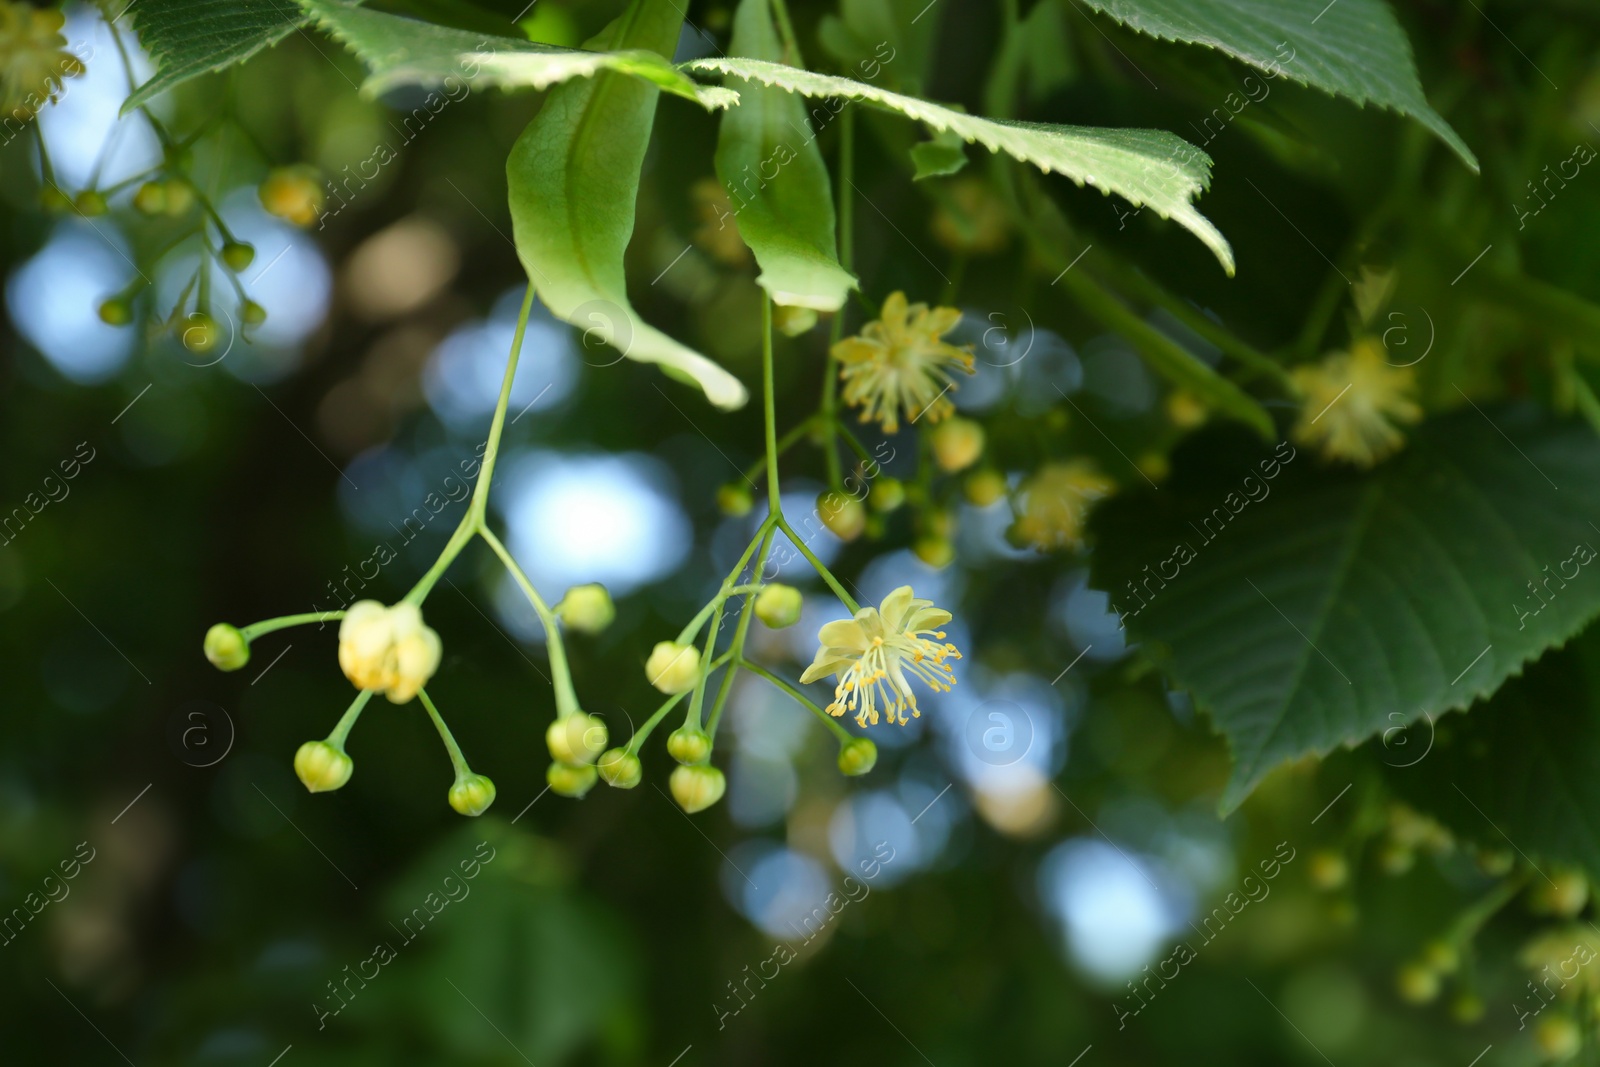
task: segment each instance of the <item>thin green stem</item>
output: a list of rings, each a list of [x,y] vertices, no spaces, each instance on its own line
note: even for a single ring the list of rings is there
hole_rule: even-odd
[[[480,477],[469,508],[469,514],[476,517],[480,524],[486,512],[489,489],[498,455],[506,412],[520,357],[520,353],[536,290],[530,281],[521,307],[486,446]]]
[[[863,462],[871,463],[876,461],[856,434],[846,426],[841,423],[836,427],[839,434]]]
[[[859,606],[826,566],[814,555],[805,542],[793,529],[784,517],[779,515],[778,526],[829,586],[845,606],[853,613],[859,610]]]
[[[707,733],[714,740],[721,716],[730,694],[738,669],[737,662],[743,658],[743,651],[753,615],[754,597],[748,597],[742,607],[733,642],[728,653],[735,661],[723,678],[706,727]],[[775,534],[775,524],[767,524],[755,561],[754,572],[759,579]]]
[[[747,660],[738,660],[736,665],[762,677],[807,708],[822,721],[827,728],[844,744],[852,740],[852,735],[837,719],[829,714],[787,681],[757,664]]]
[[[772,0],[772,8],[775,14],[785,54],[784,59],[787,64],[797,67],[805,67],[799,44],[785,0]]]
[[[719,591],[680,632],[676,640],[677,644],[686,645],[695,640],[701,627],[730,597],[744,593],[759,591],[762,587],[759,583],[734,587],[727,584],[733,579],[731,575]],[[759,542],[761,531],[757,535],[733,572],[735,575],[741,571]],[[765,530],[769,524],[764,523],[762,529]]]
[[[700,658],[700,671],[694,687],[689,709],[686,714],[685,725],[697,729],[701,726],[704,695],[710,671],[710,662],[715,650],[716,641],[722,616],[724,597],[718,600],[716,609],[712,614],[703,653]]]
[[[434,724],[448,752],[454,769],[456,779],[458,782],[473,774],[451,732],[425,690],[419,688],[418,696]]]
[[[777,446],[779,455],[783,455],[796,443],[817,426],[822,417],[820,414],[814,414],[794,427],[778,440]],[[743,470],[743,476],[746,481],[753,482],[764,475],[766,467],[766,458],[764,456]]]
[[[762,343],[763,383],[767,481],[770,514],[781,514],[781,503],[778,470],[778,457],[773,359],[772,303],[770,296],[763,291],[762,300]]]
[[[578,713],[580,708],[566,658],[561,630],[556,619],[520,566],[492,530],[482,526],[478,531],[505,566],[520,587],[538,615],[545,629],[546,641],[559,718]]]
[[[687,691],[670,697],[661,705],[643,725],[636,730],[626,746],[626,751],[631,755],[637,756],[639,751],[655,728],[675,706],[687,696]]]
[[[375,690],[363,690],[357,696],[326,739],[327,743],[333,746],[342,752],[349,734],[354,726],[362,711],[374,694]]]
[[[247,642],[266,634],[282,629],[314,622],[324,623],[344,619],[345,611],[336,611],[303,613],[278,617],[260,621],[240,628],[241,634]]]

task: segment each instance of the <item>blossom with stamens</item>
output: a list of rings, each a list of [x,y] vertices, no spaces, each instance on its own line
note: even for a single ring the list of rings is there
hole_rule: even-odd
[[[879,319],[868,323],[858,336],[843,339],[832,347],[832,355],[840,362],[844,403],[861,408],[861,422],[879,420],[887,433],[897,432],[902,411],[910,421],[937,422],[955,409],[947,394],[955,388],[952,370],[975,374],[972,350],[947,343],[941,339],[958,325],[962,315],[959,309],[907,303],[904,293],[896,291],[885,300]]]
[[[27,122],[46,104],[58,98],[64,90],[63,79],[84,74],[84,64],[77,56],[66,50],[67,40],[63,34],[64,16],[62,11],[36,8],[28,4],[0,0],[0,110],[7,118]]]
[[[819,630],[820,648],[800,680],[804,683],[837,674],[835,699],[826,710],[836,717],[851,711],[861,726],[878,723],[881,712],[890,722],[903,724],[920,714],[909,678],[914,677],[938,692],[948,692],[956,682],[953,669],[945,660],[962,658],[954,645],[943,641],[946,633],[938,628],[953,618],[949,612],[934,607],[931,601],[915,598],[909,585],[891,591],[878,608],[860,608],[852,619],[831,621]]]
[[[1398,425],[1418,422],[1423,412],[1415,400],[1415,374],[1410,367],[1395,366],[1385,359],[1386,349],[1377,337],[1357,339],[1348,352],[1335,352],[1320,362],[1292,369],[1291,382],[1302,399],[1301,415],[1291,435],[1297,442],[1319,449],[1325,457],[1368,468],[1401,449],[1405,438]]]

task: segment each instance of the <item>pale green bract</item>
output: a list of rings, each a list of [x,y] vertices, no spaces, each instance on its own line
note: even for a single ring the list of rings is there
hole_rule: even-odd
[[[660,364],[669,375],[698,384],[713,404],[726,409],[742,406],[749,396],[742,382],[709,359],[641,321],[628,300],[623,258],[633,230],[640,175],[652,128],[658,93],[655,86],[615,71],[601,71],[592,78],[567,82],[552,89],[542,108],[514,146],[506,165],[514,240],[522,262],[540,298],[555,316],[584,329],[584,344],[602,340],[635,361]],[[673,0],[635,0],[623,17],[593,43],[669,54],[676,45],[682,20]]]
[[[1088,5],[1135,30],[1161,39],[1211,46],[1255,67],[1364,105],[1370,103],[1412,117],[1444,141],[1475,173],[1479,168],[1476,157],[1449,124],[1430,106],[1423,92],[1407,38],[1384,0],[1170,0],[1083,0]]]
[[[733,210],[720,223],[734,221],[763,271],[757,280],[777,304],[831,312],[839,309],[858,280],[838,264],[835,209],[827,170],[801,97],[755,82],[740,83],[740,104],[722,117],[715,163]],[[783,48],[773,24],[768,0],[742,0],[735,18],[730,51],[735,55],[776,60],[782,56]]]
[[[453,94],[454,86],[544,89],[574,78],[589,78],[604,70],[637,77],[663,90],[691,100],[710,110],[728,107],[739,99],[734,91],[697,84],[659,54],[647,50],[597,51],[563,48],[523,40],[456,29],[371,10],[343,0],[300,0],[301,5],[323,30],[349,48],[370,70],[362,92],[374,96],[401,85],[442,86]]]
[[[1072,179],[1124,197],[1137,206],[1146,206],[1186,227],[1208,246],[1231,276],[1235,267],[1229,242],[1191,203],[1209,185],[1211,160],[1204,152],[1171,133],[1156,130],[1091,128],[986,119],[861,82],[754,59],[707,58],[683,64],[684,69],[722,74],[760,82],[809,97],[839,98],[862,101],[918,120],[934,132],[951,131],[965,140]]]

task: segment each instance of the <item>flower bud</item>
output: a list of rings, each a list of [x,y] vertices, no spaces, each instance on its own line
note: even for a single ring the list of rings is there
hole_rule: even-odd
[[[41,189],[39,196],[40,206],[47,212],[59,214],[72,209],[73,205],[72,199],[56,186],[48,185]]]
[[[597,761],[597,769],[600,777],[610,786],[622,789],[632,789],[638,785],[642,777],[642,766],[639,758],[623,748],[614,748],[604,753]]]
[[[255,259],[255,248],[246,242],[230,241],[224,244],[221,251],[221,257],[226,265],[236,273],[245,271]]]
[[[546,734],[547,746],[553,758],[560,762],[576,766],[592,763],[605,748],[608,740],[608,731],[603,721],[592,715],[580,712],[560,717],[550,724]]]
[[[842,745],[838,757],[838,765],[841,772],[849,776],[857,776],[864,775],[871,771],[875,765],[878,756],[876,744],[866,737],[854,737]]]
[[[799,620],[804,599],[799,590],[791,586],[780,584],[770,584],[755,597],[754,613],[768,628],[779,629],[792,625]]]
[[[709,735],[704,731],[695,727],[683,726],[673,731],[668,737],[667,748],[670,755],[682,765],[703,764],[710,756],[712,745]]]
[[[455,782],[449,791],[448,798],[451,807],[460,814],[474,817],[480,815],[490,807],[496,798],[496,787],[488,777],[477,774],[470,774]]]
[[[1437,972],[1418,961],[1402,966],[1396,974],[1396,989],[1402,1000],[1412,1004],[1422,1004],[1429,1003],[1437,997],[1440,991],[1440,980]]]
[[[547,769],[547,781],[551,789],[561,795],[573,798],[581,798],[596,784],[598,777],[595,768],[589,765],[575,766],[559,762],[552,762]]]
[[[925,535],[916,539],[912,546],[913,553],[924,563],[936,569],[942,569],[950,564],[955,559],[955,546],[948,538],[932,535]]]
[[[308,790],[313,793],[337,790],[347,783],[353,772],[353,761],[342,749],[327,741],[307,741],[299,747],[294,759],[294,768],[297,775]]]
[[[853,541],[861,535],[866,525],[866,510],[860,500],[846,494],[834,491],[826,491],[819,495],[817,506],[819,516],[824,524],[834,535],[846,542]]]
[[[88,217],[96,217],[106,214],[108,206],[104,195],[94,190],[82,190],[75,199],[74,205],[79,213]]]
[[[1582,1035],[1578,1024],[1568,1016],[1554,1013],[1550,1016],[1540,1019],[1535,1028],[1534,1039],[1545,1058],[1554,1061],[1564,1061],[1576,1055],[1582,1045]]]
[[[1587,878],[1582,872],[1571,869],[1555,869],[1549,878],[1536,884],[1530,893],[1530,905],[1536,913],[1551,914],[1563,918],[1575,916],[1584,908],[1589,896]]]
[[[1196,397],[1187,391],[1180,390],[1169,393],[1165,400],[1164,407],[1168,418],[1175,427],[1185,430],[1196,428],[1205,422],[1208,416],[1207,407]]]
[[[98,308],[98,315],[104,323],[114,326],[124,326],[131,322],[133,315],[133,309],[130,301],[122,297],[113,297],[102,302]]]
[[[212,665],[223,671],[232,671],[244,667],[250,658],[250,646],[240,630],[231,624],[219,623],[212,626],[207,632],[204,639],[204,653]]]
[[[675,800],[686,813],[695,814],[710,807],[723,797],[726,786],[725,777],[719,769],[709,765],[682,766],[675,768],[670,778],[670,788]]]
[[[1006,479],[1000,472],[990,469],[973,471],[963,482],[963,492],[969,503],[976,507],[986,508],[1002,499],[1005,495],[1008,487]]]
[[[175,177],[166,181],[164,185],[165,203],[165,212],[170,217],[176,218],[186,215],[194,205],[195,195],[193,187],[184,179]]]
[[[813,309],[809,308],[778,305],[773,308],[773,321],[778,330],[788,337],[797,337],[811,330],[818,322],[818,313]]]
[[[699,678],[701,659],[698,649],[672,641],[663,641],[656,644],[646,664],[646,673],[651,684],[660,691],[669,695],[681,693],[693,688]]]
[[[575,586],[567,590],[561,601],[555,605],[554,612],[569,628],[591,635],[600,633],[608,627],[615,618],[615,607],[608,590],[602,585],[596,583]]]
[[[265,322],[267,318],[267,313],[264,307],[254,300],[246,299],[241,306],[241,318],[246,325],[257,326]]]
[[[140,185],[133,198],[133,205],[140,213],[148,215],[157,215],[165,212],[167,204],[166,187],[162,182],[148,181]]]
[[[1348,864],[1343,854],[1336,850],[1328,849],[1319,849],[1310,856],[1308,864],[1308,877],[1313,887],[1321,891],[1330,892],[1342,888],[1348,881]]]
[[[1455,945],[1443,940],[1434,940],[1425,945],[1422,954],[1422,962],[1436,972],[1444,975],[1453,974],[1459,969],[1460,959],[1459,951]]]
[[[214,319],[203,313],[196,312],[188,317],[179,338],[186,349],[197,354],[204,354],[213,350],[221,337],[221,331]]]
[[[930,443],[936,463],[944,471],[954,473],[964,470],[974,464],[981,457],[985,442],[985,432],[980,424],[972,420],[956,416],[940,422],[930,433]]]
[[[905,502],[906,494],[904,483],[899,479],[883,476],[875,482],[868,496],[868,503],[873,510],[882,513],[887,513],[896,510]]]
[[[753,506],[752,496],[747,487],[731,483],[727,483],[718,488],[716,499],[719,510],[725,515],[732,517],[741,517],[749,513]]]
[[[323,192],[316,180],[316,172],[310,167],[299,165],[276,168],[269,173],[257,190],[261,204],[269,213],[302,227],[308,227],[317,219],[324,202]]]

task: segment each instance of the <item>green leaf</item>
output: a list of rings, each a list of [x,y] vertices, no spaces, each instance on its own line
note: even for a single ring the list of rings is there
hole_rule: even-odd
[[[1403,454],[1366,476],[1320,467],[1317,458],[1283,443],[1275,457],[1231,453],[1204,437],[1180,454],[1180,474],[1159,491],[1107,503],[1095,516],[1094,586],[1111,594],[1128,630],[1211,717],[1230,744],[1235,764],[1221,806],[1231,811],[1275,764],[1358,742],[1401,721],[1466,707],[1551,646],[1569,639],[1600,612],[1600,568],[1572,564],[1575,545],[1600,542],[1590,517],[1600,515],[1600,441],[1581,423],[1541,423],[1524,414],[1465,412],[1425,424]],[[1531,590],[1564,567],[1577,577],[1551,580],[1548,604]],[[1209,443],[1212,458],[1203,473],[1184,464]]]
[[[154,61],[156,74],[136,90],[122,106],[124,116],[159,95],[195,77],[241,62],[275,43],[304,24],[301,11],[289,0],[135,0],[131,7],[132,21],[142,45]]]
[[[1475,173],[1480,169],[1475,155],[1425,98],[1406,36],[1384,0],[1206,0],[1083,0],[1090,6],[1132,29],[1162,39],[1202,45],[1220,50],[1275,77],[1281,74],[1296,82],[1354,100],[1362,106],[1371,103],[1415,119],[1449,145]]]
[[[927,178],[953,175],[963,170],[968,161],[965,151],[965,142],[957,135],[949,131],[944,131],[935,134],[931,139],[914,145],[909,152],[915,167],[914,180],[923,180]]]
[[[1460,836],[1498,850],[1507,849],[1507,839],[1537,863],[1559,863],[1584,867],[1592,879],[1600,879],[1600,631],[1590,629],[1563,650],[1552,651],[1464,717],[1452,716],[1391,735],[1395,743],[1379,749],[1390,785],[1422,810],[1436,816]]]
[[[716,169],[734,207],[739,231],[763,271],[757,280],[777,304],[836,312],[858,283],[837,261],[836,219],[829,176],[801,97],[754,82],[737,82],[741,104],[722,117],[715,161]],[[742,0],[735,17],[730,51],[735,55],[777,60],[784,54],[767,0]]]
[[[1190,203],[1209,185],[1211,160],[1206,154],[1168,131],[1090,128],[987,119],[860,82],[755,59],[707,58],[683,65],[690,70],[711,71],[757,81],[807,96],[858,100],[916,119],[935,132],[947,131],[1050,172],[1060,172],[1076,182],[1119,194],[1135,205],[1147,206],[1188,228],[1212,250],[1229,274],[1233,273],[1232,252],[1225,238]]]
[[[507,162],[510,207],[517,252],[540,297],[554,315],[585,330],[585,343],[594,338],[612,345],[636,361],[660,364],[670,375],[697,383],[716,406],[735,409],[747,401],[747,390],[735,377],[702,355],[642,322],[628,302],[623,257],[633,230],[640,174],[654,119],[658,90],[652,85],[618,72],[602,70],[590,79],[565,83],[552,90],[541,110],[518,139]],[[673,0],[634,0],[621,19],[601,35],[602,44],[667,54],[675,48],[682,20]]]
[[[660,55],[643,49],[611,52],[561,48],[520,39],[466,31],[370,10],[344,0],[299,0],[320,28],[353,51],[371,71],[362,91],[374,96],[400,85],[440,86],[452,97],[457,90],[492,87],[542,89],[575,78],[589,78],[601,71],[614,71],[637,77],[659,88],[694,101],[711,110],[737,101],[737,94],[698,85]]]
[[[925,0],[840,0],[838,15],[826,14],[818,23],[818,37],[826,51],[854,76],[883,84],[915,96],[922,92],[941,14],[940,5],[931,5]]]

